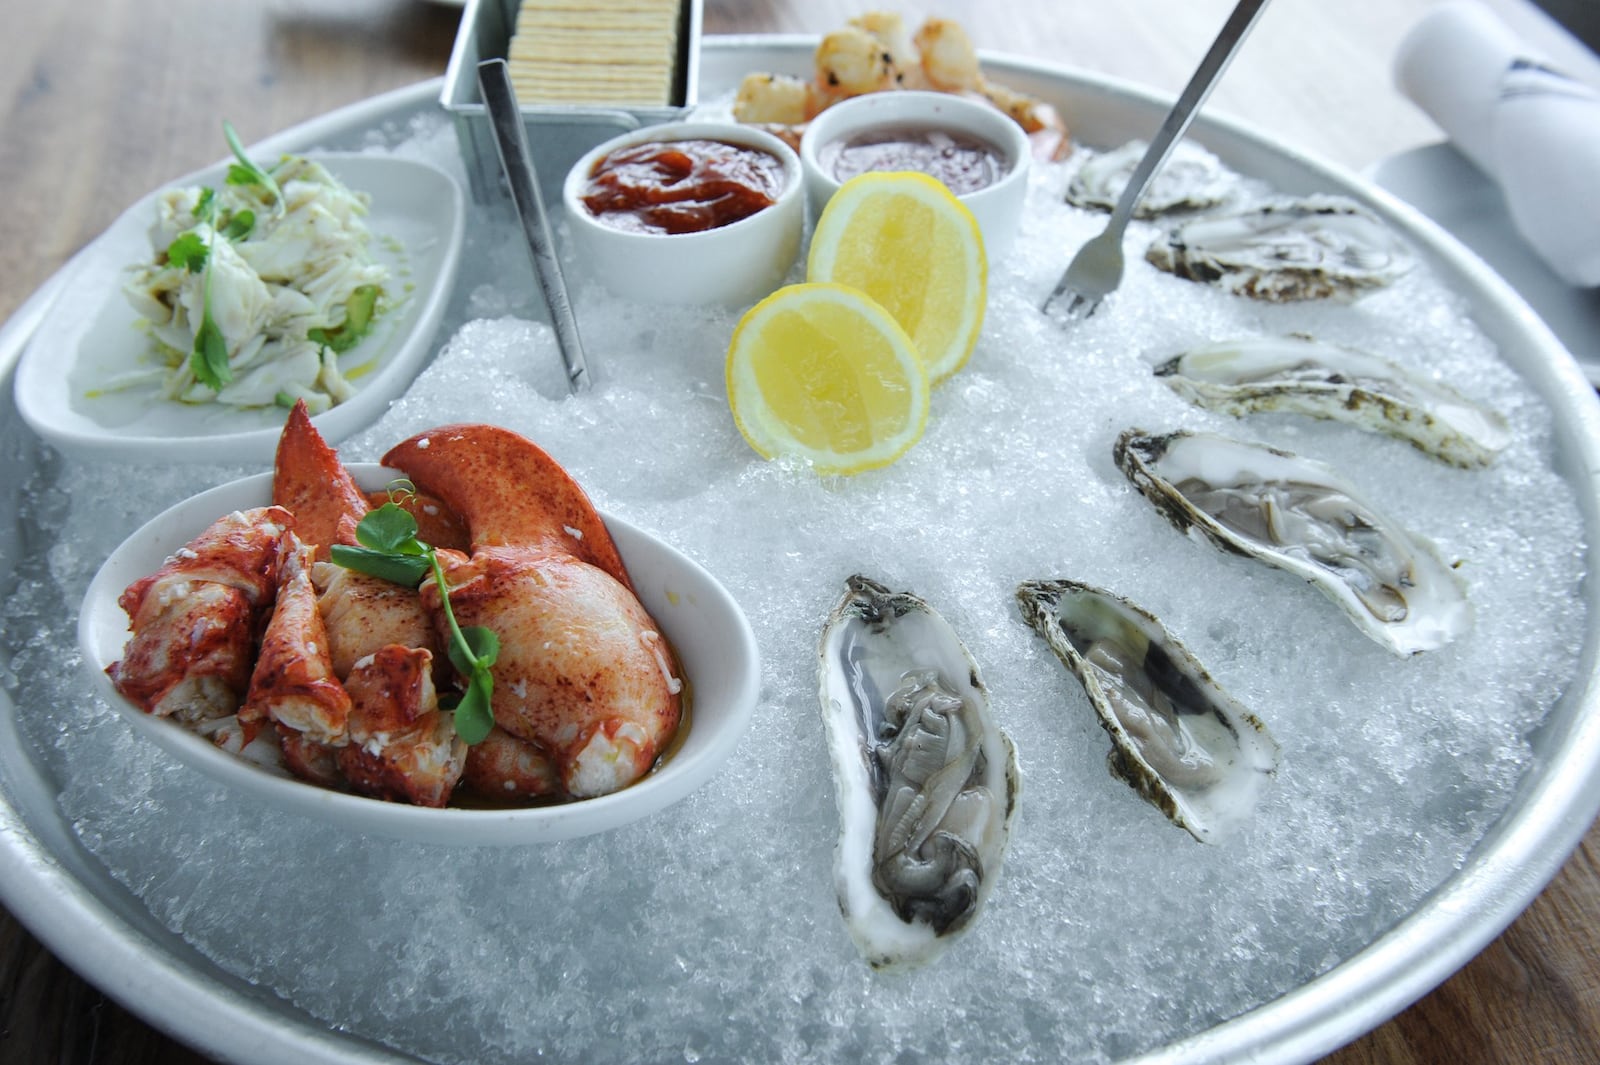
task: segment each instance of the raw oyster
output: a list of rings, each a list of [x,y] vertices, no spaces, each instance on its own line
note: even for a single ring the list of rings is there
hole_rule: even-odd
[[[1349,301],[1371,289],[1387,285],[1410,269],[1414,259],[1405,244],[1377,217],[1346,197],[1314,196],[1300,199],[1280,198],[1242,209],[1206,214],[1179,223],[1148,246],[1146,259],[1158,267],[1186,279],[1209,283],[1230,292],[1274,302],[1328,298]]]
[[[1352,348],[1321,342],[1300,333],[1220,342],[1192,349],[1156,367],[1154,373],[1176,392],[1201,407],[1236,415],[1269,411],[1285,411],[1346,422],[1397,437],[1446,462],[1463,467],[1487,465],[1510,440],[1504,419],[1453,391],[1378,356]]]
[[[1360,499],[1354,489],[1326,465],[1285,451],[1210,434],[1179,432],[1158,436],[1128,429],[1114,445],[1115,462],[1142,493],[1181,531],[1206,538],[1223,550],[1251,557],[1301,576],[1342,607],[1364,633],[1401,657],[1442,646],[1468,628],[1472,614],[1456,571],[1439,558],[1430,542],[1411,535]]]
[[[1241,185],[1241,177],[1223,165],[1215,155],[1191,141],[1180,140],[1165,163],[1156,173],[1134,207],[1133,218],[1150,219],[1169,212],[1205,209],[1224,203]],[[1067,202],[1077,206],[1108,211],[1113,210],[1134,170],[1145,154],[1147,142],[1135,139],[1119,148],[1097,153],[1083,153],[1089,156],[1071,178],[1065,196]]]
[[[1109,770],[1201,842],[1209,842],[1249,820],[1261,787],[1275,774],[1279,747],[1259,720],[1213,680],[1196,658],[1153,615],[1128,600],[1092,586],[1069,580],[1037,580],[1021,583],[1016,593],[1023,615],[1082,684],[1097,717],[1112,740]]]
[[[975,920],[1000,873],[1020,787],[1013,745],[994,723],[976,663],[948,624],[918,596],[893,592],[866,577],[854,576],[826,624],[819,648],[820,702],[832,761],[841,829],[835,857],[835,879],[841,911],[857,948],[874,968],[915,965],[930,961]]]

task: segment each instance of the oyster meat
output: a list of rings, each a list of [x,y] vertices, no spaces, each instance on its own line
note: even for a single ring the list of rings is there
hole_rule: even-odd
[[[1131,429],[1119,436],[1113,451],[1116,464],[1141,492],[1180,531],[1205,538],[1219,548],[1259,560],[1302,577],[1342,607],[1363,633],[1400,656],[1444,646],[1470,626],[1471,610],[1458,575],[1425,539],[1414,536],[1361,500],[1353,487],[1325,464],[1283,451],[1218,435],[1182,431],[1158,436]]]
[[[1278,746],[1259,719],[1219,686],[1190,651],[1151,614],[1130,601],[1093,586],[1069,580],[1035,580],[1022,583],[1016,593],[1023,615],[1083,686],[1096,715],[1112,741],[1109,770],[1201,842],[1209,842],[1236,829],[1250,819],[1260,790],[1277,770]]]
[[[1243,180],[1213,154],[1191,141],[1180,140],[1162,167],[1158,170],[1133,208],[1133,218],[1150,219],[1170,212],[1200,210],[1224,204],[1237,190]],[[1115,149],[1094,153],[1079,151],[1088,157],[1071,177],[1065,196],[1068,203],[1089,209],[1113,210],[1147,148],[1147,141],[1135,140]]]
[[[914,594],[896,593],[865,577],[855,575],[826,623],[819,648],[820,701],[833,768],[841,831],[835,855],[835,880],[841,912],[858,950],[874,969],[914,965],[930,961],[975,920],[999,876],[1020,786],[1013,745],[994,722],[976,663],[945,620]]]
[[[1410,269],[1414,260],[1407,246],[1380,219],[1347,197],[1314,196],[1303,198],[1278,198],[1240,209],[1205,214],[1178,223],[1148,247],[1145,258],[1159,268],[1187,279],[1208,283],[1233,293],[1276,302],[1327,298],[1347,301],[1392,282]]]
[[[1448,388],[1376,355],[1353,348],[1321,342],[1301,333],[1220,342],[1192,349],[1157,366],[1153,372],[1177,393],[1205,408],[1235,415],[1280,410],[1341,421],[1394,436],[1441,460],[1462,467],[1486,466],[1509,443],[1509,434],[1504,418]]]

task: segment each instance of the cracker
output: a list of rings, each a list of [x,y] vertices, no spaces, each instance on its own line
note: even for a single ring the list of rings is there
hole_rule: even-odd
[[[679,0],[523,0],[507,55],[513,87],[521,101],[539,103],[624,103],[645,106],[665,105],[671,100],[678,44]]]
[[[609,62],[624,66],[645,63],[672,63],[673,49],[665,43],[657,41],[631,42],[615,42],[589,36],[573,37],[562,35],[549,35],[530,39],[519,38],[508,52],[508,61],[524,59],[536,64],[547,62]]]

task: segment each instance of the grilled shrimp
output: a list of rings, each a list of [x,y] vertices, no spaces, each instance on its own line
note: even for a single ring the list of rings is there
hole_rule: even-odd
[[[787,75],[759,73],[747,75],[739,89],[733,109],[735,120],[763,127],[796,147],[807,123],[829,105],[860,94],[901,89],[921,89],[965,95],[998,108],[1019,124],[1029,136],[1036,158],[1057,161],[1070,154],[1071,144],[1067,128],[1058,111],[1044,101],[987,79],[971,39],[960,24],[949,19],[927,18],[914,35],[908,35],[900,14],[871,11],[848,21],[847,27],[824,36],[814,56],[814,77],[809,83]]]

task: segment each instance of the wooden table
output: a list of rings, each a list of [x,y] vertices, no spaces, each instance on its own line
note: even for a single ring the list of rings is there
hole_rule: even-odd
[[[0,41],[0,301],[0,321],[142,193],[219,157],[219,120],[229,117],[248,142],[344,104],[443,73],[459,15],[456,8],[410,0],[79,0],[71,4],[12,3]],[[1587,1065],[1600,1059],[1600,833],[1597,826],[1531,908],[1465,969],[1399,1017],[1328,1058],[1342,1065],[1372,1062],[1539,1063]],[[1431,122],[1392,88],[1390,69],[1396,44],[1429,0],[1275,0],[1209,105],[1278,135],[1287,143],[1357,171],[1397,151],[1441,138]],[[1123,3],[1067,4],[1028,0],[945,0],[917,11],[962,20],[980,47],[1069,64],[1176,93],[1231,7],[1233,0],[1129,0]],[[0,910],[0,1061],[21,1065],[103,1062],[174,1065],[205,1060],[154,1031],[83,983]],[[706,32],[827,32],[867,6],[843,0],[705,0]],[[1518,0],[1493,0],[1507,10]]]

